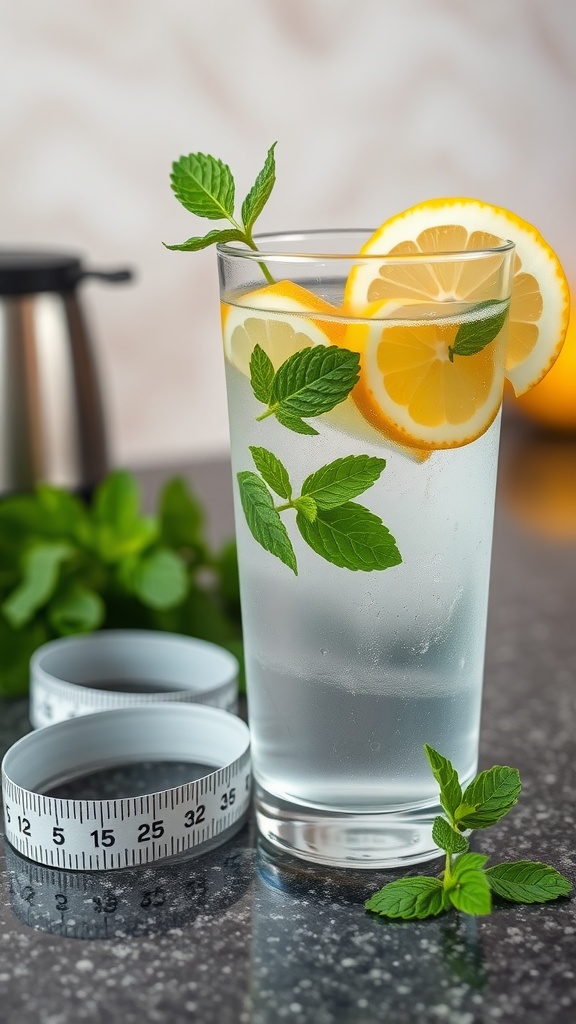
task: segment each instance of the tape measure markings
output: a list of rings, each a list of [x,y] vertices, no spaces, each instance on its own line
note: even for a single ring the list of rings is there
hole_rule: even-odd
[[[239,662],[230,652],[210,642],[176,634],[145,630],[103,630],[93,634],[63,638],[45,643],[33,654],[30,664],[30,719],[33,726],[39,728],[67,719],[104,710],[168,702],[195,703],[217,707],[235,713],[237,708]]]
[[[105,870],[146,864],[190,850],[219,836],[244,818],[250,805],[251,787],[249,736],[246,724],[226,712],[206,706],[164,704],[106,711],[61,723],[24,737],[11,748],[3,760],[2,772],[7,840],[22,854],[48,866],[73,870]],[[221,761],[202,778],[152,794],[103,800],[70,800],[41,793],[60,782],[102,767],[140,759],[186,760],[187,753],[190,761]]]

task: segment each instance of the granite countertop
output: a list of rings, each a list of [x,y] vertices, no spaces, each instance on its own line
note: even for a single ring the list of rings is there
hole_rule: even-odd
[[[7,1024],[181,1024],[272,1024],[285,1021],[295,1024],[478,1024],[571,1024],[576,1018],[576,899],[540,906],[498,908],[488,919],[453,915],[416,923],[386,922],[363,911],[364,899],[397,873],[326,871],[275,854],[260,841],[251,820],[226,845],[191,860],[105,874],[69,874],[32,865],[6,846],[0,854],[0,1019]],[[501,823],[475,839],[475,848],[503,859],[537,859],[552,863],[576,882],[575,774],[576,688],[576,440],[544,439],[505,422],[496,523],[480,764],[507,763],[519,768],[525,786],[518,806]],[[190,468],[188,475],[215,514],[213,528],[222,535],[231,530],[229,481],[225,462]],[[0,741],[3,750],[28,728],[25,702],[1,706]],[[146,493],[152,494],[162,473],[142,475]]]

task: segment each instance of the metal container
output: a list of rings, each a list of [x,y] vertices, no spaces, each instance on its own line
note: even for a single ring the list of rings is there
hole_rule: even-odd
[[[85,269],[77,256],[46,252],[0,250],[0,495],[29,490],[40,481],[87,492],[104,476],[108,468],[106,434],[101,389],[86,320],[79,300],[78,285],[88,277],[114,282],[128,281],[132,276],[130,270],[100,271]]]

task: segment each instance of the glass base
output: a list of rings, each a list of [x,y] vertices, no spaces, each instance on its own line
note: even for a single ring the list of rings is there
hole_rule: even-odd
[[[385,869],[426,862],[444,856],[432,840],[432,825],[435,817],[443,812],[439,805],[408,811],[358,814],[304,806],[284,801],[257,786],[255,804],[257,825],[264,838],[275,847],[300,859],[334,867]]]

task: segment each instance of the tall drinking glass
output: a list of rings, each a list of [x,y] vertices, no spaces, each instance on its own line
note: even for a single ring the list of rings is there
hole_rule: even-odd
[[[494,239],[494,247],[476,251],[391,256],[357,255],[370,233],[334,231],[260,237],[257,252],[234,244],[218,247],[248,699],[259,830],[271,843],[301,858],[335,866],[390,867],[423,861],[439,855],[430,833],[438,808],[438,791],[423,749],[425,742],[452,760],[464,783],[475,777],[477,762],[494,499],[514,244]]]

